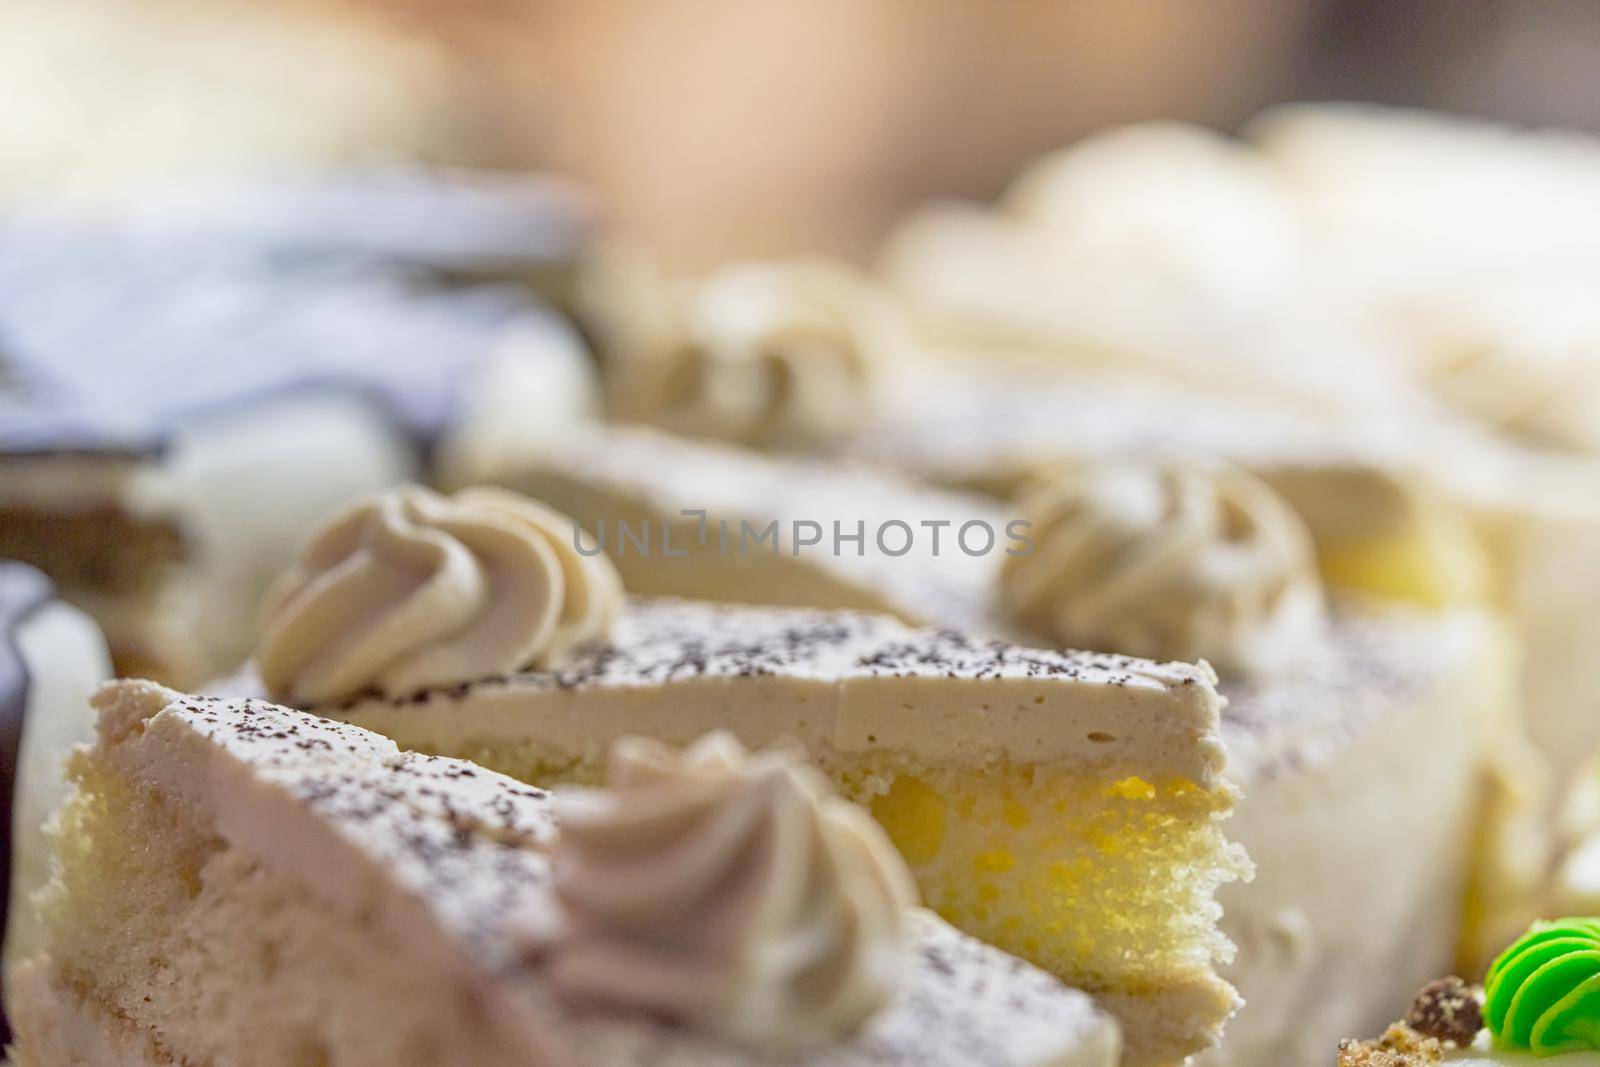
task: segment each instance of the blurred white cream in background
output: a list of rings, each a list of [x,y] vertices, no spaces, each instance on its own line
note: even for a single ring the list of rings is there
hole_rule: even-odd
[[[83,0],[67,4],[41,0],[15,0],[0,15],[0,201],[98,211],[125,207],[141,195],[209,180],[307,172],[334,164],[399,159],[448,159],[479,154],[466,95],[442,51],[413,36],[294,5],[192,0]]]

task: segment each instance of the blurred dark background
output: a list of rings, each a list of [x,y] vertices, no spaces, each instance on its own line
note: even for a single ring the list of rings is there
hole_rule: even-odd
[[[1600,4],[1587,0],[1110,0],[1103,2],[864,0],[81,0],[8,0],[0,23],[0,203],[44,203],[76,212],[112,211],[132,198],[185,183],[394,159],[567,171],[594,185],[618,226],[642,236],[673,262],[696,265],[732,255],[816,250],[862,256],[900,212],[931,195],[992,196],[1033,157],[1098,127],[1148,117],[1183,117],[1230,129],[1268,103],[1333,97],[1442,108],[1527,123],[1600,128]]]

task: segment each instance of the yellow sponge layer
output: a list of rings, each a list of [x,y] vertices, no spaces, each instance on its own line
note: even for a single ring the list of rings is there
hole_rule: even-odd
[[[1328,587],[1339,591],[1363,593],[1434,609],[1488,602],[1492,595],[1491,567],[1486,550],[1464,516],[1441,510],[1426,513],[1404,533],[1321,544],[1318,551],[1319,568]]]
[[[1039,767],[976,768],[924,768],[915,774],[845,773],[843,787],[869,805],[909,862],[926,902],[958,927],[1025,958],[1082,987],[1136,994],[1157,992],[1180,974],[1200,973],[1232,951],[1215,927],[1220,912],[1212,897],[1220,883],[1240,875],[1248,865],[1226,845],[1216,819],[1228,801],[1181,781],[1155,782],[1084,777]],[[876,796],[862,783],[878,783]]]
[[[953,925],[1048,970],[1071,985],[1097,993],[1123,1020],[1131,1039],[1126,1063],[1158,1062],[1175,1048],[1193,1053],[1234,1007],[1233,991],[1215,975],[1214,964],[1232,957],[1232,946],[1216,928],[1221,911],[1214,898],[1219,885],[1246,875],[1251,867],[1241,850],[1225,841],[1220,819],[1235,800],[1226,790],[1207,792],[1186,781],[1124,778],[1074,768],[977,762],[907,765],[893,754],[811,753],[843,794],[868,807],[889,833],[914,873],[924,901]],[[603,768],[591,760],[552,766],[523,746],[472,746],[451,753],[540,786],[596,782]],[[1161,1048],[1147,1054],[1132,1037],[1150,1037]]]

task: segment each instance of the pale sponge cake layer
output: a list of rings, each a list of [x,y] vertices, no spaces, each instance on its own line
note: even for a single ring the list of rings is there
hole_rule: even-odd
[[[1210,1044],[1238,1001],[1214,968],[1232,949],[1218,931],[1217,888],[1249,871],[1248,861],[1222,834],[1236,794],[1222,775],[1221,702],[1208,668],[1107,655],[1044,652],[944,631],[911,629],[884,616],[637,599],[625,610],[608,643],[582,649],[564,666],[418,694],[362,699],[316,710],[395,738],[408,748],[468,758],[536,785],[595,781],[611,740],[640,733],[683,745],[711,728],[731,729],[746,745],[799,744],[845,794],[869,807],[907,859],[926,902],[959,927],[1114,1003],[1129,1036],[1129,1062],[1169,1063]]]
[[[912,972],[895,1000],[855,1037],[780,1059],[645,1020],[578,1009],[549,993],[535,947],[559,919],[546,849],[556,832],[549,795],[462,761],[405,753],[375,734],[261,702],[192,698],[137,681],[108,687],[99,697],[99,741],[74,759],[76,790],[60,826],[58,878],[41,899],[47,947],[27,963],[9,994],[18,1028],[17,1062],[35,1067],[224,1063],[250,1067],[340,1067],[380,1063],[411,1067],[584,1067],[899,1067],[1113,1067],[1119,1055],[1116,1026],[1086,999],[1031,967],[960,935],[927,912],[912,913]]]

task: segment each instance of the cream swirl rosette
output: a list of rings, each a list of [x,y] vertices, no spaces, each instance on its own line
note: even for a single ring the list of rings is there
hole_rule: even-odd
[[[1298,516],[1262,482],[1244,471],[1222,467],[1159,467],[1114,463],[1067,470],[1039,480],[1022,501],[1020,512],[1030,523],[1031,551],[1005,559],[999,589],[1003,609],[1021,624],[1064,645],[1163,659],[1208,660],[1224,674],[1254,675],[1278,670],[1300,658],[1326,626],[1325,602],[1310,537]]]
[[[838,266],[818,261],[732,264],[695,283],[673,285],[640,263],[625,261],[611,268],[609,281],[595,286],[596,328],[605,356],[608,403],[613,418],[651,423],[680,433],[760,446],[808,446],[834,439],[852,430],[869,406],[873,362],[892,345],[892,312],[869,280]]]
[[[763,1047],[788,1048],[837,1038],[854,1030],[893,996],[904,971],[905,910],[915,899],[909,872],[881,829],[862,809],[830,795],[819,774],[783,753],[748,754],[731,735],[715,732],[682,752],[644,739],[624,739],[613,748],[607,790],[575,792],[562,798],[558,813],[562,833],[554,855],[557,891],[568,913],[568,929],[551,957],[551,977],[568,998],[603,1001],[655,1013]]]
[[[420,487],[406,486],[361,498],[318,529],[268,595],[256,665],[265,687],[276,698],[302,705],[338,699],[371,689],[397,694],[473,680],[551,662],[577,643],[604,636],[621,605],[622,587],[613,566],[603,554],[580,549],[574,521],[515,493],[489,488],[468,489],[448,497]]]

